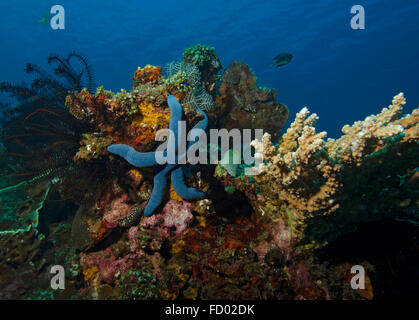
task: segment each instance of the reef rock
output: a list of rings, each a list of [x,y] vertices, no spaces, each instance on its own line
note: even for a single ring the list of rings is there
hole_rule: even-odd
[[[219,118],[219,127],[229,129],[235,128],[258,129],[263,129],[271,134],[274,140],[279,137],[280,130],[284,127],[289,115],[288,109],[283,105],[276,102],[277,93],[273,89],[258,87],[256,84],[256,78],[248,66],[242,62],[234,61],[223,73],[221,85],[218,90],[220,94],[216,100],[216,104],[221,105],[221,115]]]

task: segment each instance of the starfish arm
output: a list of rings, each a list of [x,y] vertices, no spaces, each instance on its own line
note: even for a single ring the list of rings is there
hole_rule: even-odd
[[[148,167],[155,166],[158,164],[156,160],[156,152],[147,152],[143,153],[135,151],[135,149],[130,146],[122,144],[113,144],[107,147],[109,152],[120,156],[128,162],[133,165],[137,167]]]
[[[182,198],[186,200],[190,200],[201,199],[205,197],[205,193],[194,188],[188,188],[186,184],[184,178],[183,169],[184,168],[180,167],[172,171],[171,176],[171,182],[176,193]]]
[[[167,175],[176,165],[166,165],[163,170],[156,174],[154,178],[154,184],[151,196],[145,209],[144,214],[147,217],[152,215],[155,210],[161,203],[163,199],[166,190],[167,180]]]
[[[205,132],[206,129],[208,125],[208,118],[206,114],[200,109],[197,107],[196,106],[196,110],[203,115],[204,118],[197,123],[192,129],[191,131],[194,130],[199,130],[203,132],[201,133]],[[188,142],[187,147],[187,151],[191,148],[192,144],[193,145],[199,141],[200,136],[198,136],[193,140]],[[186,158],[187,154],[187,152],[186,152],[178,156],[178,162]]]
[[[173,139],[169,139],[168,144],[168,150],[170,150],[170,147],[174,147],[174,149],[177,154],[178,144],[178,138],[179,140],[178,133],[179,121],[181,121],[183,116],[183,108],[182,106],[173,95],[170,95],[167,100],[170,110],[169,130],[173,133],[174,141],[171,140]]]
[[[165,194],[167,182],[167,174],[171,171],[171,180],[176,193],[184,199],[189,200],[203,198],[206,194],[193,188],[188,188],[185,182],[183,170],[178,164],[166,164],[162,170],[155,175],[153,190],[147,205],[144,211],[144,216],[151,216],[161,203]],[[114,144],[107,147],[110,153],[118,155],[122,157],[131,164],[137,167],[149,167],[158,165],[157,156],[167,156],[167,150],[162,152],[148,152],[144,153],[138,152],[133,148],[124,144]],[[169,128],[173,134],[169,137],[168,146],[168,150],[175,150],[176,155],[178,150],[178,135],[179,121],[181,121],[183,116],[183,107],[172,94],[167,99],[171,114],[170,115]],[[205,131],[208,125],[208,118],[204,112],[198,108],[196,108],[198,112],[202,114],[204,118],[195,125],[193,129],[199,129]],[[188,143],[187,149],[199,140],[199,136],[195,140]],[[179,159],[186,156],[186,152],[182,155],[177,155],[176,158]]]

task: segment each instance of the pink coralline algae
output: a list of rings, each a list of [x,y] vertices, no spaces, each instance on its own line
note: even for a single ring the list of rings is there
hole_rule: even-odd
[[[175,233],[178,235],[182,234],[186,229],[193,218],[192,212],[192,204],[185,201],[181,201],[171,200],[164,206],[162,214],[156,214],[152,216],[148,217],[144,217],[141,223],[141,227],[147,228],[151,228],[155,229],[164,237],[168,237],[170,234],[170,229],[175,227]]]
[[[104,215],[104,219],[107,222],[109,227],[116,227],[118,224],[118,220],[120,219],[128,216],[130,212],[132,205],[128,205],[125,201],[129,200],[128,199],[128,197],[125,193],[118,198],[116,198],[111,202],[110,206],[110,210],[109,208]]]
[[[290,250],[293,246],[295,241],[292,236],[292,230],[290,230],[282,219],[280,219],[275,223],[270,231],[269,235],[266,240],[260,242],[253,250],[258,256],[261,262],[268,252],[273,249],[279,249],[283,254],[288,254]]]
[[[110,258],[101,260],[99,264],[99,271],[103,280],[106,282],[111,282],[114,278],[115,273],[116,273],[119,262],[114,258],[116,257],[111,256]]]
[[[312,283],[310,273],[308,267],[300,263],[295,266],[294,267],[289,269],[293,282],[295,285],[297,289],[301,289],[308,288],[312,286]]]
[[[116,273],[118,272],[122,274],[131,267],[133,260],[137,256],[134,254],[128,254],[117,260],[119,254],[114,249],[108,248],[102,251],[90,254],[81,254],[81,265],[85,268],[91,268],[97,265],[99,273],[100,279],[107,283],[114,281]]]
[[[130,244],[130,251],[132,252],[136,252],[139,248],[140,246],[139,241],[136,236],[136,235],[138,231],[138,227],[131,227],[128,232],[128,236]]]
[[[168,228],[164,227],[161,225],[164,220],[162,214],[155,214],[149,217],[144,217],[140,224],[141,227],[148,229],[155,229],[162,238],[166,238],[170,236],[170,231]]]
[[[135,253],[138,257],[142,256],[145,254],[143,250],[144,246],[144,245],[141,244],[141,241],[138,236],[139,234],[139,228],[140,227],[136,226],[134,227],[130,227],[128,231],[128,232],[129,245],[131,253]],[[152,249],[151,245],[150,248]]]
[[[176,228],[176,234],[181,234],[187,227],[191,220],[192,220],[193,216],[191,212],[192,206],[189,202],[181,201],[170,200],[165,206],[163,210],[164,226],[169,228],[174,227]]]

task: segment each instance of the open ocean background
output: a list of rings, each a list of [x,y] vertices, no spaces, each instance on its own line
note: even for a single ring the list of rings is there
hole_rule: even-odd
[[[380,112],[381,108],[389,105],[393,96],[402,91],[409,102],[404,111],[409,112],[419,104],[419,24],[419,0],[318,1],[308,0],[217,0],[105,1],[34,1],[26,0],[4,1],[0,3],[0,24],[0,81],[21,82],[27,78],[23,70],[27,61],[44,66],[48,55],[52,53],[64,55],[70,51],[80,52],[88,58],[96,76],[96,85],[115,91],[131,88],[133,75],[137,67],[149,64],[164,66],[168,62],[181,59],[184,48],[197,43],[214,46],[225,69],[234,60],[243,61],[250,66],[258,78],[258,84],[274,88],[278,91],[278,100],[290,108],[290,121],[303,105],[319,115],[318,130],[326,130],[331,137],[338,137],[342,126]],[[56,3],[65,7],[65,30],[52,30],[49,24],[39,22],[44,14]],[[354,30],[350,29],[351,7],[358,4],[363,5],[366,13],[366,30]],[[289,65],[279,68],[271,67],[272,58],[281,52],[291,52],[295,57]]]

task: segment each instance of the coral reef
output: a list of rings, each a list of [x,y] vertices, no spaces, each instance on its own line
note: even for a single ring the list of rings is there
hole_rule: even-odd
[[[140,84],[151,83],[155,83],[157,82],[161,79],[162,75],[161,71],[161,67],[149,65],[147,65],[143,68],[138,67],[138,68],[133,77],[134,84],[134,88]]]
[[[50,190],[50,185],[49,181],[43,181],[41,182],[34,179],[31,181],[25,181],[13,186],[0,189],[0,210],[1,214],[0,219],[0,234],[11,234],[28,231],[37,227],[39,220],[39,211],[42,207],[45,200]]]
[[[184,50],[183,55],[184,62],[193,64],[197,66],[201,74],[201,81],[202,87],[210,93],[213,94],[215,89],[215,85],[219,79],[219,72],[222,68],[221,62],[217,56],[214,48],[206,45],[197,44]]]
[[[394,291],[405,270],[416,275],[417,239],[419,184],[419,108],[403,116],[404,94],[396,95],[388,108],[342,129],[343,135],[337,139],[326,139],[326,133],[315,130],[316,116],[303,107],[282,137],[280,132],[288,118],[288,109],[276,101],[276,90],[256,86],[256,77],[246,64],[235,61],[220,75],[221,63],[212,47],[197,44],[185,50],[182,62],[171,62],[164,68],[148,65],[135,70],[132,90],[115,93],[100,87],[94,93],[92,74],[85,58],[71,53],[66,59],[54,56],[48,61],[57,67],[54,72],[65,85],[33,65],[28,65],[27,71],[40,77],[29,88],[3,83],[1,89],[18,96],[18,104],[6,109],[8,115],[2,123],[0,198],[0,299],[374,299],[385,296],[382,282]],[[261,141],[252,141],[254,157],[263,160],[253,176],[244,175],[243,164],[200,165],[178,164],[186,155],[180,153],[178,136],[167,137],[168,151],[156,150],[160,143],[155,138],[159,130],[168,128],[177,133],[177,121],[184,118],[188,129],[227,128],[263,129],[265,133]],[[66,290],[51,290],[49,268],[57,264],[65,267]],[[351,266],[361,264],[366,269],[366,286],[362,291],[350,288]],[[358,253],[359,249],[365,250],[385,219],[391,220],[389,227],[396,237],[380,238],[370,249],[375,255]],[[155,157],[157,152],[166,157],[173,148],[177,164],[158,165]],[[78,58],[84,71],[74,72],[70,62]],[[221,155],[224,160],[234,158],[234,148]],[[396,283],[387,279],[394,271],[398,271]],[[198,138],[186,146],[187,151],[196,145]],[[352,245],[359,235],[365,242]],[[38,87],[45,89],[41,103]],[[418,292],[405,291],[405,296],[412,297]]]
[[[160,204],[163,198],[166,187],[166,175],[170,173],[173,187],[176,193],[180,195],[183,199],[194,200],[192,199],[202,198],[204,194],[192,188],[188,188],[185,184],[184,179],[184,169],[180,165],[182,158],[186,158],[186,154],[177,154],[175,164],[166,163],[161,170],[154,176],[154,186],[151,196],[144,213],[146,216],[150,216]],[[108,147],[108,152],[121,156],[129,163],[137,167],[158,166],[157,157],[156,152],[144,153],[140,153],[136,151],[131,147],[127,145],[117,144],[113,144]],[[167,150],[172,150],[178,151],[178,124],[182,117],[183,109],[179,102],[173,96],[169,96],[168,103],[170,107],[171,115],[169,126],[170,132],[174,134],[169,136],[167,145]],[[205,131],[208,124],[208,119],[205,113],[198,109],[198,111],[205,117],[192,129]],[[186,152],[196,144],[199,138],[197,136],[195,142],[188,145]]]
[[[187,227],[190,221],[192,220],[193,216],[191,212],[192,206],[189,202],[170,200],[163,209],[164,217],[164,226],[169,228],[174,227],[176,228],[176,234],[181,234]]]
[[[259,167],[261,174],[253,176],[255,182],[251,189],[257,194],[252,198],[254,210],[268,216],[282,226],[281,239],[288,233],[292,233],[288,238],[302,249],[321,246],[341,234],[349,225],[365,221],[382,219],[389,216],[396,218],[417,220],[417,181],[414,177],[418,169],[415,160],[418,156],[418,121],[419,109],[415,109],[411,114],[400,118],[402,107],[405,101],[402,93],[394,97],[392,104],[376,116],[369,116],[363,121],[356,122],[351,126],[344,126],[342,130],[344,134],[341,138],[324,140],[326,132],[317,133],[314,127],[317,116],[304,108],[297,114],[295,120],[277,145],[271,142],[271,136],[266,132],[261,142],[256,140],[252,143],[257,151],[255,156],[263,157],[264,163]],[[274,239],[276,247],[281,248],[279,241]],[[238,184],[236,188],[244,190],[243,184]],[[376,201],[377,195],[381,201]]]
[[[214,104],[212,96],[205,91],[204,89],[200,88],[201,89],[194,90],[190,92],[186,95],[184,99],[184,103],[188,106],[192,108],[197,108],[201,109],[205,111],[210,111],[214,106]]]
[[[258,87],[256,84],[256,78],[247,65],[241,62],[235,61],[223,72],[221,83],[218,89],[219,95],[216,99],[215,103],[221,107],[217,114],[218,125],[223,128],[230,129],[235,128],[244,129],[242,128],[253,129],[263,128],[265,132],[270,132],[275,142],[279,136],[279,132],[284,126],[288,118],[288,109],[283,105],[276,102],[277,93],[273,89]]]
[[[58,191],[62,199],[73,198],[77,203],[83,200],[90,186],[94,188],[107,164],[101,164],[97,162],[94,166],[87,163],[79,163],[73,161],[83,138],[91,138],[89,125],[79,120],[80,114],[74,116],[65,104],[69,92],[81,91],[83,95],[90,96],[87,89],[82,90],[84,86],[92,90],[93,82],[93,74],[86,60],[81,54],[71,53],[64,57],[53,55],[48,58],[48,64],[53,67],[53,75],[34,64],[27,63],[25,71],[33,77],[30,85],[16,85],[6,82],[0,83],[0,91],[8,93],[17,100],[16,104],[7,107],[5,111],[8,115],[2,122],[1,140],[8,157],[8,163],[3,169],[5,186],[15,185],[20,182],[32,180],[42,183],[48,180],[52,190]],[[95,147],[99,141],[95,140],[85,148],[94,147],[94,158],[99,150]],[[80,157],[86,156],[81,152]]]

